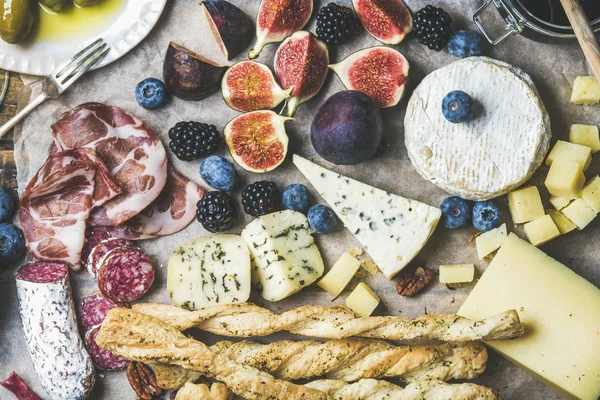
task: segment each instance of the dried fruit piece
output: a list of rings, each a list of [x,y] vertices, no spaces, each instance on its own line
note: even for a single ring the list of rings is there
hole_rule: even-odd
[[[411,31],[413,26],[410,12],[402,0],[353,0],[353,6],[361,22],[366,30],[376,39],[386,44],[397,44],[401,42],[407,34]]]
[[[313,7],[313,0],[262,0],[257,16],[256,31],[256,42],[247,56],[251,59],[257,58],[265,45],[269,43],[279,42],[303,28],[308,21],[312,13]]]
[[[163,75],[165,83],[170,92],[177,97],[186,100],[200,100],[207,97],[218,89],[220,84],[222,75],[226,71],[224,67],[212,62],[189,50],[184,47],[171,42],[167,51],[163,67]]]
[[[278,85],[271,71],[266,65],[252,61],[243,61],[234,65],[228,69],[222,81],[222,94],[225,101],[230,107],[243,112],[272,109],[284,100],[289,97],[292,88],[284,90]]]
[[[158,386],[155,375],[150,367],[142,363],[132,361],[127,368],[126,373],[129,382],[139,399],[144,400],[153,400],[163,392]]]
[[[248,15],[237,7],[225,0],[206,0],[201,3],[201,7],[205,13],[214,36],[221,50],[227,59],[229,60],[240,54],[250,43],[252,36],[252,23]]]
[[[278,115],[271,111],[254,111],[237,117],[228,123],[224,130],[225,139],[233,159],[243,168],[251,172],[262,173],[273,170],[283,162],[287,153],[288,145],[288,137],[285,131],[285,122],[292,119]]]
[[[274,64],[275,73],[284,89],[293,88],[288,104],[288,116],[292,117],[299,105],[316,95],[324,83],[328,71],[329,55],[326,45],[309,32],[300,31],[285,40],[280,46],[275,55]]]
[[[413,296],[420,292],[430,282],[433,277],[433,273],[430,269],[419,267],[414,270],[402,270],[395,279],[397,292],[403,296]]]

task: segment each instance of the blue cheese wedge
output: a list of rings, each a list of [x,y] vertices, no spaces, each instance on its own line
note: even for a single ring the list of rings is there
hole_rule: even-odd
[[[279,301],[297,292],[316,281],[323,274],[324,266],[322,258],[312,236],[306,216],[298,212],[288,210],[262,216],[249,223],[240,235],[247,243],[251,253],[252,271],[252,282],[261,292],[262,297],[269,301]]]
[[[299,156],[294,155],[294,163],[334,211],[344,224],[360,242],[389,280],[407,265],[421,250],[435,229],[441,217],[441,210],[416,201],[397,196],[323,168]]]
[[[250,253],[245,241],[237,235],[216,235],[211,237],[201,238],[182,246],[172,253],[168,265],[167,285],[169,296],[175,304],[190,310],[195,310],[215,305],[245,302],[249,298],[251,286],[251,274]]]

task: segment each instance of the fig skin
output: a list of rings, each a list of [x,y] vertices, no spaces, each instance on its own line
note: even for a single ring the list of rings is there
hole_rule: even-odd
[[[220,87],[222,77],[226,68],[210,61],[181,46],[171,42],[166,54],[163,67],[163,79],[170,93],[179,98],[186,100],[201,100],[213,93]]]
[[[399,44],[404,38],[413,29],[412,17],[410,12],[402,0],[352,0],[354,9],[362,24],[369,34],[383,43],[391,45]]]
[[[214,36],[221,50],[226,58],[230,60],[240,54],[250,43],[252,39],[253,24],[249,16],[236,6],[224,0],[206,0],[201,3],[201,7],[206,14]]]
[[[355,91],[342,91],[332,95],[323,103],[315,115],[311,127],[311,141],[317,153],[327,161],[340,165],[356,165],[369,159],[377,152],[383,136],[383,121],[380,109],[368,96],[361,92]]]

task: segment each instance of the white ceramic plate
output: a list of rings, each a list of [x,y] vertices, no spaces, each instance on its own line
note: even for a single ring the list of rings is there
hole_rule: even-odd
[[[35,75],[47,75],[64,61],[70,58],[81,49],[99,37],[104,38],[111,46],[111,51],[96,68],[106,65],[120,58],[132,49],[146,37],[159,20],[168,0],[127,0],[121,11],[98,27],[77,37],[63,38],[56,40],[48,40],[32,41],[23,45],[9,44],[0,40],[0,68],[20,73]]]

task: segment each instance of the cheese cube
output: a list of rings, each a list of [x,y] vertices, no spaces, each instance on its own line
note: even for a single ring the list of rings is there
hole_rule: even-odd
[[[334,296],[338,296],[352,279],[361,265],[361,262],[346,252],[339,259],[330,270],[317,284],[319,286]]]
[[[506,224],[503,224],[499,227],[489,231],[482,234],[476,238],[476,246],[479,259],[483,259],[484,258],[501,247],[507,237],[507,231]]]
[[[555,145],[547,157],[546,161],[546,165],[551,166],[555,160],[575,162],[581,165],[584,172],[588,168],[591,162],[591,148],[589,147],[558,140]]]
[[[509,209],[512,217],[513,223],[517,224],[531,221],[544,215],[544,209],[538,188],[534,186],[531,186],[516,190],[508,194]]]
[[[571,102],[575,104],[592,104],[600,102],[600,85],[594,76],[578,76],[575,80],[571,97]]]
[[[487,318],[509,309],[516,309],[525,327],[525,334],[519,339],[487,341],[487,345],[537,376],[567,397],[585,400],[596,400],[600,394],[600,338],[600,290],[565,266],[546,255],[540,250],[512,234],[498,252],[458,312],[462,316],[473,319]],[[524,393],[521,398],[529,398]]]
[[[370,316],[379,304],[380,300],[376,294],[362,281],[347,298],[346,301],[346,305],[352,310],[361,316],[366,317]]]
[[[556,237],[560,236],[560,232],[550,215],[544,215],[544,216],[528,223],[524,225],[524,230],[529,240],[533,245],[538,246],[548,242]]]
[[[462,265],[440,265],[439,270],[439,283],[457,283],[472,282],[474,278],[474,264],[464,264]]]
[[[583,229],[596,217],[597,213],[582,199],[577,199],[568,206],[561,211],[564,215],[578,227],[579,231]]]
[[[585,182],[585,177],[582,169],[580,165],[574,162],[562,161],[554,161],[545,180],[545,185],[552,196],[559,196],[573,199],[578,198]]]
[[[565,197],[562,197],[552,196],[549,200],[553,207],[558,211],[560,211],[570,203],[573,200]]]
[[[597,176],[587,182],[581,192],[581,196],[585,201],[596,213],[600,212],[600,178]]]
[[[559,230],[560,234],[565,234],[570,232],[576,229],[577,227],[573,222],[568,219],[560,212],[556,210],[552,209],[545,210],[553,221]]]
[[[598,127],[593,125],[587,125],[575,124],[571,126],[569,136],[569,140],[571,143],[578,144],[584,146],[590,147],[592,149],[592,153],[595,153],[600,150],[600,137]]]

